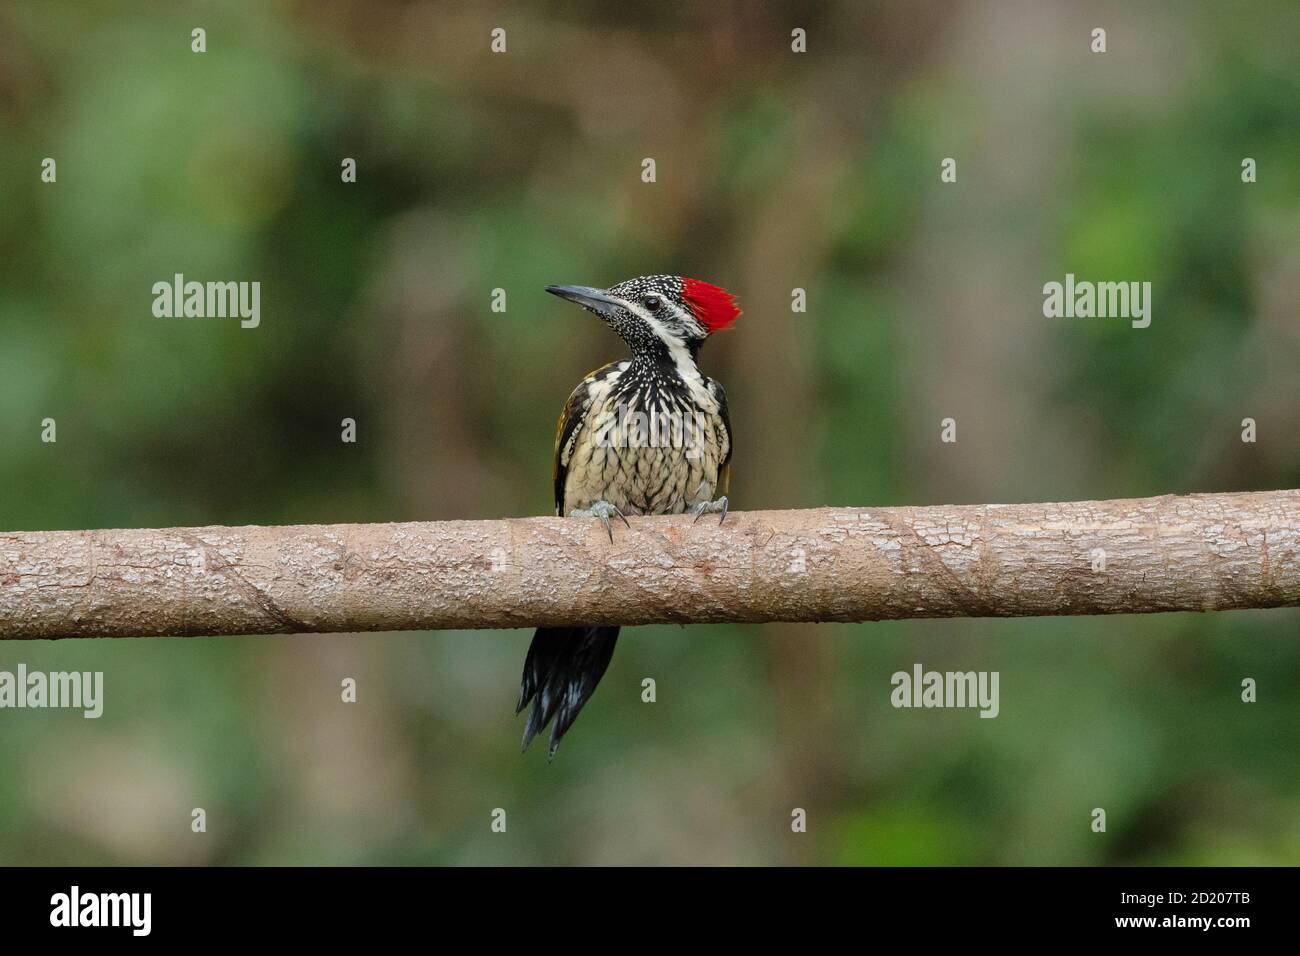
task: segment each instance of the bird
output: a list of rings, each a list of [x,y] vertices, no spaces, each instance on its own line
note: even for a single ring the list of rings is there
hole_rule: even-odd
[[[731,292],[705,281],[680,276],[652,275],[625,280],[605,289],[575,285],[549,285],[546,291],[598,315],[626,344],[631,356],[590,371],[570,394],[559,417],[555,441],[553,474],[555,507],[557,516],[600,519],[612,545],[614,538],[613,518],[628,524],[627,515],[694,514],[694,522],[712,512],[726,520],[732,449],[732,431],[726,395],[720,383],[699,371],[698,355],[708,337],[731,326],[741,313]],[[523,735],[523,750],[550,724],[548,759],[554,758],[560,742],[590,697],[610,664],[620,629],[616,626],[539,627],[526,654],[516,715],[532,704]]]

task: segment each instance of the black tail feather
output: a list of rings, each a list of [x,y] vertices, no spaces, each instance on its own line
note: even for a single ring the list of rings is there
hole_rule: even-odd
[[[532,739],[553,720],[548,755],[554,757],[560,741],[594,691],[611,660],[619,631],[619,627],[538,628],[531,643],[524,667],[517,713],[533,702],[523,737],[523,749],[527,748]]]

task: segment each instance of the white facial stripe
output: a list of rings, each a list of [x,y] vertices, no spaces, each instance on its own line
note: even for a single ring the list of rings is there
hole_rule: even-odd
[[[670,347],[677,341],[653,314],[640,303],[632,300],[618,298],[617,301],[630,312],[644,321],[660,340]]]
[[[700,323],[693,313],[674,302],[666,300],[672,308],[677,317],[689,327],[697,331],[698,336],[703,337],[707,334],[707,330]]]
[[[669,348],[680,343],[679,337],[670,332],[660,317],[652,313],[639,302],[618,298],[617,300],[630,312],[642,319]],[[675,317],[694,330],[699,337],[705,337],[707,332],[694,315],[671,300],[661,297],[659,301],[672,309]]]

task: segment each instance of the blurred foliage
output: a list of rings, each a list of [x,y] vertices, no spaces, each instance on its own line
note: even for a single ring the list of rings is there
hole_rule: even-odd
[[[1294,4],[700,4],[327,2],[152,5],[21,1],[0,7],[0,482],[0,529],[407,520],[548,513],[554,417],[573,383],[621,349],[607,332],[541,291],[548,282],[603,284],[654,271],[701,275],[737,290],[747,314],[703,359],[727,387],[738,436],[733,502],[739,507],[1093,498],[1300,486],[1297,266],[1300,261],[1300,13]],[[1020,864],[1300,862],[1300,616],[1289,610],[1206,615],[765,627],[640,628],[626,633],[607,678],[555,761],[517,752],[516,690],[526,631],[0,644],[0,666],[106,671],[106,716],[8,711],[0,717],[0,863],[647,863]],[[929,668],[1001,671],[1002,716],[892,710],[888,676],[919,661]],[[172,276],[262,282],[262,324],[153,318],[151,285]],[[1153,322],[1043,319],[1041,285],[1064,277],[1153,282]],[[1088,30],[1107,25],[1110,52],[1088,53]],[[939,445],[939,419],[958,417],[959,443]],[[359,679],[359,703],[338,702],[342,677]],[[190,807],[208,810],[209,833],[190,834]],[[790,53],[791,26],[808,29],[809,53]],[[791,807],[809,810],[809,833],[790,833]],[[509,811],[507,836],[488,832],[494,806]],[[1260,703],[1239,702],[1244,676],[1259,680]],[[494,26],[508,29],[508,53],[487,52]],[[341,418],[358,420],[358,444],[339,442]],[[958,183],[939,183],[944,156],[958,158]],[[1259,183],[1240,183],[1242,157],[1258,160]],[[43,157],[58,159],[58,183],[39,182]],[[342,157],[358,159],[358,183],[340,182]],[[1088,830],[1095,806],[1108,809],[1108,834]],[[657,158],[658,183],[639,181],[643,156]],[[808,313],[790,313],[793,287],[808,289]],[[657,679],[658,703],[640,703],[642,677]],[[1245,416],[1259,421],[1257,444],[1238,440]],[[39,441],[42,418],[58,420],[58,443]],[[192,27],[207,29],[208,53],[190,52]],[[489,311],[495,287],[508,290],[508,312]]]

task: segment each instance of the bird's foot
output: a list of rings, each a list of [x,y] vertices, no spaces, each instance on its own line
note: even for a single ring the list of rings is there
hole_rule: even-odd
[[[695,516],[693,523],[697,523],[700,518],[706,513],[720,513],[720,519],[719,524],[724,523],[729,507],[729,502],[727,496],[723,496],[713,501],[704,501],[699,503],[694,507],[693,512]]]
[[[600,500],[593,503],[590,509],[574,509],[569,512],[569,517],[595,517],[601,520],[609,536],[609,541],[613,542],[611,518],[617,516],[624,524],[630,528],[630,524],[626,517],[618,507],[604,500]]]

